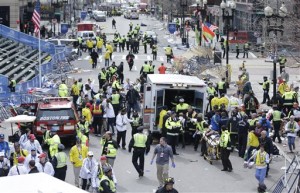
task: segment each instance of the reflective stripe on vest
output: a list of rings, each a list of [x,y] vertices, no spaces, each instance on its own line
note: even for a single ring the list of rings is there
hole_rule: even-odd
[[[288,91],[290,92],[285,92],[284,95],[284,104],[282,105],[293,105],[293,95],[294,97],[293,92]]]
[[[135,133],[137,134],[134,134],[133,139],[134,137],[134,147],[138,147],[145,148],[146,146],[147,136],[143,134],[139,133]]]
[[[93,114],[102,114],[102,110],[101,105],[98,105],[98,109],[96,109],[96,105],[94,104],[93,110]]]
[[[103,191],[103,187],[101,186],[101,182],[105,180],[107,180],[109,183],[109,185],[111,192],[114,192],[112,193],[116,192],[115,182],[114,184],[113,180],[111,180],[105,175],[103,175],[100,182],[100,186],[99,189],[101,193]]]

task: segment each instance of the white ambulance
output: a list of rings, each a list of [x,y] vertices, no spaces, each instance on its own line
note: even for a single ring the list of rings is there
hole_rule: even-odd
[[[149,74],[147,77],[147,81],[144,87],[143,117],[144,126],[148,127],[153,134],[161,131],[158,128],[159,114],[163,107],[166,106],[168,110],[175,109],[179,98],[184,98],[185,102],[194,107],[198,113],[204,113],[207,103],[207,97],[206,90],[207,86],[204,81],[194,76],[190,76],[175,74]]]

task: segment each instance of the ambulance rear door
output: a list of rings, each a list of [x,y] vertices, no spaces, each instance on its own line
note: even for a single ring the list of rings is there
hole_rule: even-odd
[[[157,90],[156,93],[155,100],[154,100],[156,104],[155,107],[155,113],[153,119],[153,131],[155,132],[159,132],[158,128],[159,118],[160,111],[161,111],[164,105],[165,98],[164,93],[165,95],[165,89],[159,89],[161,90]]]
[[[142,117],[143,115],[143,120],[144,126],[149,127],[152,131],[152,124],[150,124],[151,116],[150,118],[151,113],[151,109],[153,109],[152,95],[153,89],[151,84],[145,84],[144,87],[143,104],[143,112]]]
[[[195,90],[194,105],[193,105],[197,111],[203,114],[205,110],[205,101],[204,103],[205,99],[204,101],[205,94],[202,92]]]

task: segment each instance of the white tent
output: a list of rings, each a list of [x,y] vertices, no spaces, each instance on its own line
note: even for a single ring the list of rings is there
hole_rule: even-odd
[[[6,193],[87,193],[87,192],[74,186],[44,173],[37,173],[35,174],[20,175],[4,177],[0,178],[1,190],[1,192]]]
[[[22,115],[18,115],[14,117],[11,117],[5,120],[4,122],[11,123],[26,122],[34,122],[36,118],[35,116]]]

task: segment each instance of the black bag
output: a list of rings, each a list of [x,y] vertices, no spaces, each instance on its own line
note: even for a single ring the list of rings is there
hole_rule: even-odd
[[[279,150],[275,144],[273,144],[273,155],[280,155]]]

